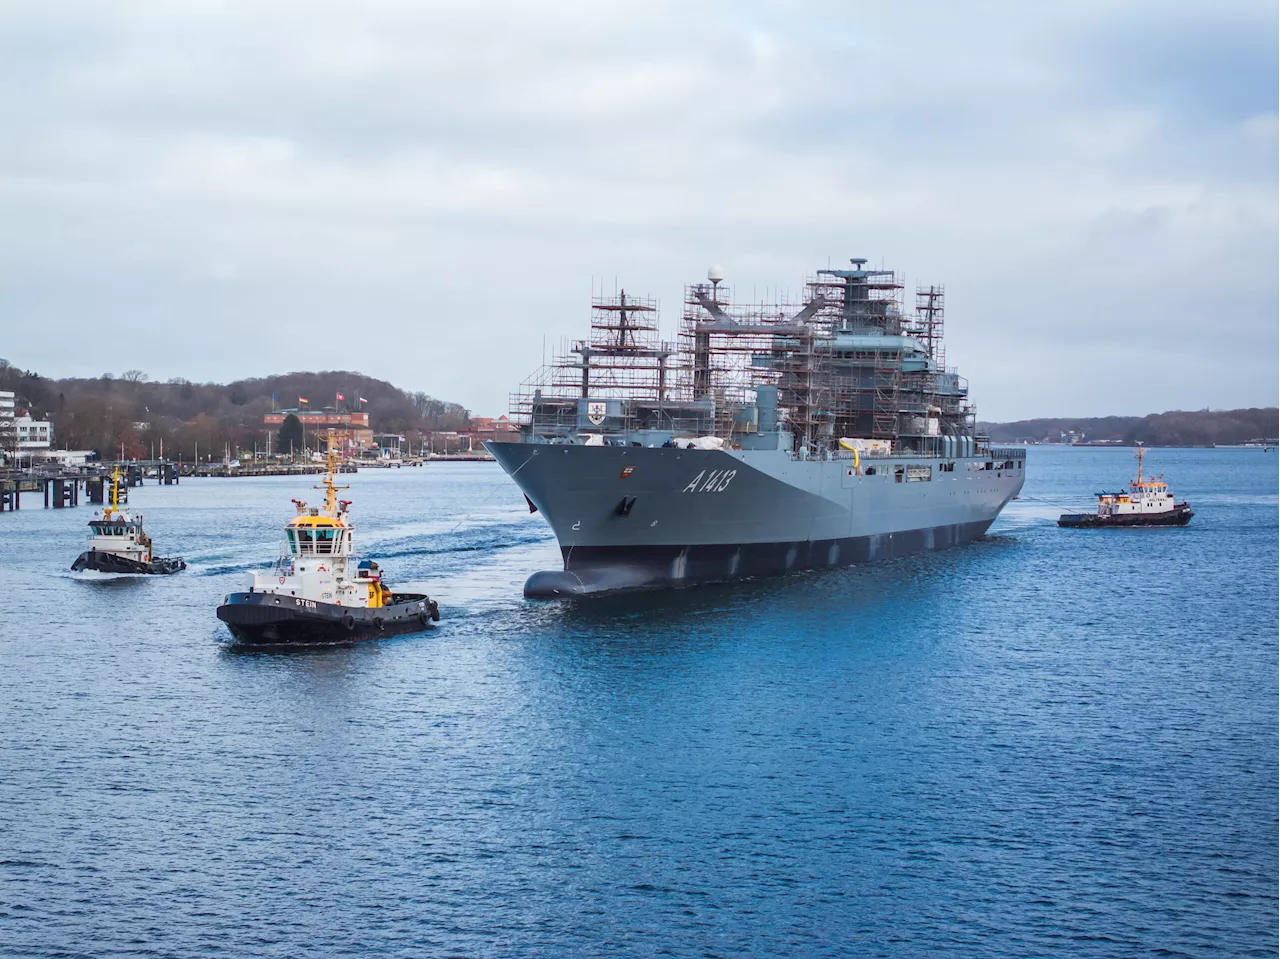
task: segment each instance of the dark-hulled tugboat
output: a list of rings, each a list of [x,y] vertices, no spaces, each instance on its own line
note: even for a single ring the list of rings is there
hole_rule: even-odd
[[[88,524],[91,530],[87,549],[72,564],[71,569],[78,572],[86,570],[119,574],[171,574],[187,568],[182,557],[154,557],[152,540],[143,530],[141,514],[131,515],[120,507],[120,476],[117,468],[111,477],[110,504]]]
[[[425,630],[439,620],[438,605],[425,594],[393,592],[383,581],[376,561],[357,561],[353,546],[354,527],[349,516],[350,501],[338,499],[335,481],[338,467],[337,451],[331,436],[326,479],[318,487],[326,494],[323,507],[308,507],[304,501],[294,500],[296,515],[285,525],[285,552],[272,570],[252,573],[248,591],[229,594],[216,612],[239,642],[246,645],[285,646],[345,643]]]
[[[1063,514],[1058,522],[1059,527],[1082,528],[1175,526],[1186,526],[1194,514],[1187,502],[1176,503],[1162,476],[1144,482],[1142,469],[1145,448],[1139,443],[1135,454],[1138,461],[1138,476],[1130,483],[1129,490],[1115,493],[1105,492],[1096,494],[1099,500],[1096,514]]]

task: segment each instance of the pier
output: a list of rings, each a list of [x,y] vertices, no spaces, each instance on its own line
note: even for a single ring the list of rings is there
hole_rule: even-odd
[[[224,478],[245,477],[312,475],[326,473],[327,467],[322,463],[273,463],[230,466],[223,463],[213,463],[195,468],[190,475],[201,477],[220,477]],[[357,473],[359,468],[353,463],[344,463],[336,469],[340,473]]]
[[[269,462],[189,464],[167,461],[97,462],[90,466],[75,468],[38,468],[34,470],[0,470],[0,513],[15,511],[22,507],[22,493],[40,495],[45,508],[67,508],[78,506],[83,498],[92,504],[102,504],[109,493],[110,478],[117,469],[120,476],[122,501],[127,497],[127,490],[153,480],[160,485],[177,485],[183,477],[220,478],[318,475],[326,472],[326,464],[313,462],[293,463]],[[486,453],[462,453],[409,457],[398,460],[346,461],[337,468],[340,473],[356,473],[361,468],[421,467],[428,462],[450,461],[491,462],[492,458]]]
[[[103,504],[108,494],[110,480],[115,470],[119,470],[122,501],[127,501],[128,488],[141,486],[150,477],[160,485],[177,485],[185,471],[177,463],[163,462],[140,462],[96,464],[91,467],[75,469],[0,470],[0,513],[16,511],[22,507],[22,494],[39,494],[45,508],[67,508],[79,506],[82,496],[91,504]]]

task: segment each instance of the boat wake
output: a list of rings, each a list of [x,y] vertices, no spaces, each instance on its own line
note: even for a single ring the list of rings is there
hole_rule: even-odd
[[[151,578],[147,574],[106,572],[86,569],[78,571],[66,571],[62,574],[69,579],[87,583],[102,584],[107,584],[115,582],[132,582],[145,580]]]

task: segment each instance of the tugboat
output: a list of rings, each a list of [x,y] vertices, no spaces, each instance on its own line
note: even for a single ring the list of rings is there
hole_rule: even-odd
[[[1098,508],[1095,514],[1063,514],[1058,522],[1059,527],[1082,528],[1156,526],[1186,526],[1194,514],[1187,502],[1176,503],[1162,476],[1144,482],[1142,470],[1145,448],[1138,443],[1135,455],[1138,462],[1138,475],[1126,491],[1114,493],[1104,492],[1097,494]]]
[[[119,507],[121,490],[118,467],[111,477],[110,504],[88,524],[91,530],[87,550],[79,555],[70,568],[74,571],[92,570],[106,573],[167,575],[186,569],[186,564],[181,557],[154,557],[152,539],[143,530],[141,513],[133,516]]]
[[[331,434],[326,477],[317,489],[325,491],[324,505],[317,508],[295,499],[296,514],[285,526],[285,549],[273,570],[252,573],[248,591],[228,594],[216,613],[242,645],[289,646],[346,643],[429,629],[439,620],[438,604],[424,594],[395,592],[384,583],[377,562],[356,559],[353,541],[355,527],[348,514],[351,501],[338,499],[337,474],[339,457]]]

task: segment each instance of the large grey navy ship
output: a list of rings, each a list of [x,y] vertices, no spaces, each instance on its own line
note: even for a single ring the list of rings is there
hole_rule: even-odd
[[[560,544],[564,569],[534,573],[525,584],[526,596],[548,598],[608,590],[679,585],[865,562],[961,544],[981,537],[1024,482],[1025,449],[995,449],[978,433],[966,380],[946,364],[942,342],[944,291],[941,286],[917,286],[914,310],[905,309],[902,276],[854,258],[847,269],[820,269],[804,283],[803,303],[735,306],[718,268],[708,271],[708,282],[688,285],[677,343],[659,339],[657,301],[624,293],[593,297],[590,339],[572,343],[513,395],[512,414],[520,425],[519,442],[487,444],[489,450],[551,526]]]

